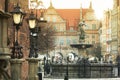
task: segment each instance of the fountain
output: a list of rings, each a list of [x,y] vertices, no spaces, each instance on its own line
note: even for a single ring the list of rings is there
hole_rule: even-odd
[[[70,44],[71,47],[79,49],[78,50],[78,54],[75,60],[74,58],[74,61],[71,61],[73,56],[72,53],[67,56],[68,57],[63,59],[65,59],[65,63],[52,63],[51,66],[52,68],[51,77],[56,78],[64,78],[64,80],[68,80],[70,78],[103,78],[114,77],[114,74],[112,73],[114,66],[113,64],[105,64],[95,63],[91,63],[88,59],[88,55],[86,53],[86,49],[91,47],[94,45],[85,43],[85,33],[84,28],[86,25],[84,21],[83,22],[79,24],[79,33],[80,31],[79,38],[79,43],[77,44]]]
[[[86,44],[85,41],[85,33],[84,28],[86,25],[84,21],[83,22],[79,24],[79,33],[80,31],[79,38],[79,44],[70,44],[70,46],[78,49],[78,55],[76,56],[77,60],[73,59],[73,57],[74,53],[72,51],[69,55],[68,53],[67,59],[65,58],[64,57],[65,61],[64,62],[66,63],[62,63],[58,64],[54,63],[51,64],[52,68],[52,76],[55,77],[61,78],[64,77],[65,79],[65,80],[69,80],[67,79],[66,79],[66,75],[68,79],[68,75],[70,79],[71,78],[75,78],[86,77],[90,77],[90,65],[86,57],[87,57],[86,53],[86,49],[92,47],[92,44]],[[73,60],[75,61],[70,61]],[[87,68],[86,66],[87,64]],[[75,56],[74,57],[75,59]],[[83,65],[80,65],[81,64]]]
[[[84,27],[86,27],[85,21],[84,21],[80,23],[79,24],[78,28],[79,26],[79,33],[80,31],[79,36],[79,43],[77,44],[70,44],[71,47],[79,49],[78,50],[78,56],[80,56],[84,58],[88,57],[87,56],[86,53],[86,49],[92,47],[94,45],[90,44],[86,44],[85,41],[85,32]]]

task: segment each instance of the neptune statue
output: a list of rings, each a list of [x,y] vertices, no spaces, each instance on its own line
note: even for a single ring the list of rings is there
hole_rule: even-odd
[[[80,34],[79,32],[79,41],[84,41],[85,39],[85,33],[84,26],[86,26],[84,21],[82,22],[80,22],[78,26]]]

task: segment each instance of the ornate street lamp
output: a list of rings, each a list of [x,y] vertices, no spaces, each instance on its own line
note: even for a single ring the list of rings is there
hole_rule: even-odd
[[[32,57],[37,58],[38,56],[37,51],[38,49],[37,50],[37,45],[34,43],[36,43],[35,40],[38,36],[39,31],[39,27],[36,27],[37,22],[37,18],[34,16],[33,12],[31,12],[29,17],[28,20],[29,27],[30,33],[30,48],[29,57],[31,58]]]
[[[33,13],[32,11],[28,19],[28,21],[30,29],[31,29],[35,28],[36,24],[36,18]]]
[[[45,7],[44,6],[42,1],[41,0],[35,3],[37,4],[34,6],[34,9],[36,9],[36,18],[33,12],[31,12],[29,18],[27,20],[29,25],[30,35],[30,50],[29,55],[30,59],[32,57],[36,58],[37,56],[38,58],[37,49],[38,51],[37,47],[37,43],[35,42],[38,42],[34,40],[36,39],[37,41],[38,35],[40,31],[41,30],[39,26],[41,25],[38,23],[44,22],[48,22],[45,20],[44,19],[43,15]],[[37,10],[38,8],[41,12],[40,11],[41,14],[39,19],[37,19]]]
[[[30,35],[30,47],[29,58],[33,58],[35,60],[38,56],[38,52],[37,54],[38,50],[37,41],[35,40],[39,40],[37,38],[39,37],[40,29],[41,31],[41,26],[43,26],[44,21],[45,23],[48,21],[44,20],[44,15],[43,17],[44,9],[46,8],[41,8],[41,5],[43,7],[44,6],[41,0],[37,2],[36,1],[33,3],[36,3],[35,7],[34,5],[34,9],[36,9],[35,14],[36,12],[36,17],[33,13],[32,11],[27,21],[29,25]],[[38,72],[39,80],[43,79],[42,78],[42,74],[40,69],[40,65],[38,68]],[[41,11],[40,14],[41,14],[39,18],[37,18],[37,9]],[[35,66],[34,68],[36,68]]]
[[[21,50],[22,48],[23,47],[19,45],[18,40],[18,31],[20,28],[21,25],[22,27],[22,22],[25,15],[25,13],[23,13],[23,12],[19,6],[18,4],[13,8],[15,9],[11,12],[13,17],[14,26],[16,26],[17,33],[16,40],[14,43],[14,46],[12,48],[12,53],[11,58],[18,58],[19,59],[23,57],[23,54]]]

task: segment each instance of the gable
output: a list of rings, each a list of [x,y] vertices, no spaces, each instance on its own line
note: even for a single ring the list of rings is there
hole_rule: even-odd
[[[54,8],[51,9],[50,7],[50,9],[48,8],[45,13],[45,19],[49,22],[65,22],[63,18],[62,18]]]

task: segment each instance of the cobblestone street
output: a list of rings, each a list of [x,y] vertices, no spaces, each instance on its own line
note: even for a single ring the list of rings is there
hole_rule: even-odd
[[[68,79],[71,80],[120,80],[120,78],[103,78],[91,79],[87,78],[89,79],[84,78],[82,79]],[[65,80],[63,79],[59,79],[47,78],[42,79],[45,80]]]

